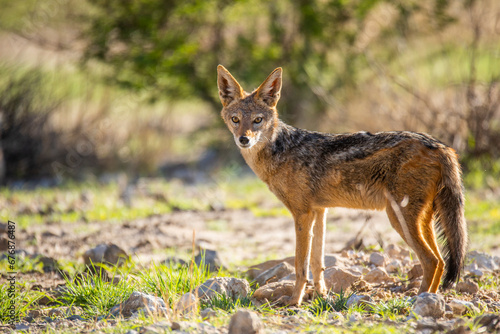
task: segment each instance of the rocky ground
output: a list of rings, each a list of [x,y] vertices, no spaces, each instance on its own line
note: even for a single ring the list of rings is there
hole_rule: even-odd
[[[123,331],[122,322],[136,324],[128,332],[155,333],[170,331],[211,333],[273,333],[327,330],[363,331],[364,326],[391,326],[409,331],[431,332],[453,330],[458,333],[483,328],[490,331],[499,331],[500,294],[499,287],[500,257],[475,251],[469,253],[462,280],[454,289],[438,295],[433,294],[416,296],[422,273],[419,263],[401,242],[383,214],[337,209],[329,214],[326,248],[327,252],[325,278],[331,294],[326,298],[314,299],[310,290],[302,307],[282,307],[276,303],[282,295],[290,295],[294,279],[293,255],[295,235],[291,217],[256,217],[246,210],[179,211],[120,223],[95,223],[87,222],[34,225],[16,231],[16,250],[20,258],[36,258],[43,270],[28,270],[17,274],[17,281],[29,283],[23,287],[43,292],[48,296],[40,300],[14,325],[6,324],[0,328],[6,333],[13,329],[33,331]],[[135,290],[121,303],[110,309],[109,313],[89,318],[76,306],[61,306],[57,299],[67,282],[63,277],[80,275],[80,279],[93,279],[89,273],[79,273],[84,263],[121,263],[130,260],[144,266],[151,263],[189,264],[191,254],[205,253],[205,261],[214,270],[224,267],[223,278],[214,273],[210,279],[182,296],[172,306],[160,297]],[[245,303],[225,313],[215,307],[204,307],[220,294]],[[76,272],[68,272],[63,263],[73,263]],[[2,274],[0,284],[7,285],[8,274]]]

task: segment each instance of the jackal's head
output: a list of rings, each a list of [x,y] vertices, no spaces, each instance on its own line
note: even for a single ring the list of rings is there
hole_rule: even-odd
[[[221,65],[218,65],[218,82],[219,94],[223,107],[221,115],[230,130],[233,134],[235,141],[239,148],[243,149],[247,149],[260,146],[271,140],[275,128],[278,124],[278,117],[276,106],[280,97],[280,93],[282,82],[282,68],[275,69],[261,85],[256,90],[251,93],[246,93],[230,73]]]

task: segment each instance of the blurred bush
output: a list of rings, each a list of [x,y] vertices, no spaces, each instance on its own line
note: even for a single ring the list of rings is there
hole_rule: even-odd
[[[57,132],[50,124],[49,119],[56,109],[60,101],[44,94],[40,94],[43,80],[39,72],[29,72],[23,73],[12,73],[12,76],[3,83],[0,89],[0,150],[2,150],[3,159],[1,163],[4,167],[3,175],[0,175],[0,181],[5,178],[36,177],[43,175],[51,174],[51,163],[61,150],[61,133]]]

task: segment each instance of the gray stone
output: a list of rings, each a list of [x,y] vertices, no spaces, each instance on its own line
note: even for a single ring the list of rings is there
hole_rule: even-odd
[[[452,299],[448,304],[451,308],[453,314],[458,315],[462,315],[466,313],[468,309],[472,310],[476,311],[474,310],[480,311],[470,302],[464,301],[456,299]]]
[[[324,273],[325,281],[327,288],[332,290],[335,293],[339,293],[342,291],[344,291],[361,278],[361,273],[355,270],[349,268],[339,267],[331,267],[326,269]]]
[[[445,324],[439,322],[435,319],[431,317],[424,317],[424,318],[417,320],[416,329],[421,331],[430,330],[433,332],[436,331],[442,331],[450,327],[448,326],[443,325]]]
[[[83,254],[83,258],[86,265],[90,266],[91,264],[95,264],[102,263],[121,266],[123,264],[130,258],[125,251],[116,245],[111,243],[101,244],[92,249],[88,250]]]
[[[401,269],[402,265],[400,261],[398,260],[392,260],[391,262],[387,264],[385,268],[388,273],[396,273]]]
[[[181,297],[177,303],[176,302],[175,310],[182,315],[186,316],[187,315],[191,315],[195,314],[198,308],[199,301],[195,294],[191,293],[188,292],[181,296]]]
[[[409,281],[410,280],[414,280],[423,276],[423,269],[421,265],[422,264],[417,264],[413,266],[411,270],[407,273]]]
[[[390,281],[394,281],[394,278],[390,277],[387,272],[382,268],[378,268],[378,267],[365,274],[363,277],[364,280],[370,283],[380,283]]]
[[[140,333],[135,330],[131,329],[129,330],[124,334],[138,334]]]
[[[15,330],[18,331],[28,331],[30,330],[30,326],[29,326],[25,324],[19,323],[20,324],[15,324]]]
[[[466,271],[470,271],[476,269],[480,269],[480,270],[489,272],[494,271],[500,269],[500,257],[487,254],[476,251],[468,252],[466,259],[466,263],[469,263],[465,268]]]
[[[85,319],[79,315],[72,315],[68,317],[67,316],[66,320],[75,321],[85,321]]]
[[[207,266],[210,272],[218,272],[221,268],[225,267],[224,266],[218,252],[214,250],[206,249],[202,249],[199,254],[195,257],[194,262],[195,260],[196,265],[200,266],[202,265]]]
[[[359,306],[359,305],[368,304],[369,306],[371,299],[371,297],[367,295],[360,295],[352,294],[348,299],[346,303],[346,306],[349,308],[354,305]]]
[[[283,262],[285,262],[293,266],[294,266],[295,257],[289,257],[277,260],[272,260],[268,261],[255,265],[248,269],[246,273],[251,279],[255,279],[258,276],[263,272]],[[325,258],[325,268],[342,265],[344,261],[338,254],[326,254],[324,260]]]
[[[456,290],[459,292],[463,293],[474,294],[478,292],[479,291],[479,287],[477,283],[470,280],[466,280],[468,281],[460,282],[456,285]]]
[[[440,295],[432,293],[422,293],[416,297],[415,305],[414,303],[413,308],[413,312],[418,315],[424,317],[440,318],[444,315],[445,311],[445,303],[444,298]]]
[[[262,286],[269,283],[276,282],[283,278],[287,276],[295,273],[295,268],[291,265],[286,262],[283,262],[263,272],[255,278],[255,282]]]
[[[212,298],[219,294],[228,296],[234,298],[242,297],[243,298],[247,296],[250,291],[250,286],[247,280],[237,278],[225,277],[216,277],[208,280],[201,285],[194,289],[194,294],[199,298],[203,300],[207,300]]]
[[[200,317],[204,320],[208,320],[213,317],[215,317],[217,313],[211,308],[204,308],[200,313]]]
[[[489,332],[496,332],[500,331],[500,315],[494,314],[488,313],[490,314],[484,314],[474,319],[474,324],[479,327],[486,327]]]
[[[264,327],[260,319],[256,313],[248,310],[240,309],[232,316],[229,325],[228,334],[252,334],[263,333]]]
[[[146,315],[159,315],[168,315],[169,311],[166,306],[165,302],[161,298],[150,295],[136,291],[132,293],[128,299],[124,302],[113,307],[110,311],[109,316],[116,316],[121,315],[125,317],[130,317],[138,312],[142,312]]]
[[[270,283],[259,288],[255,291],[252,297],[255,304],[261,305],[268,302],[274,302],[278,300],[284,296],[291,296],[295,285],[295,281],[282,281],[278,282]],[[306,295],[303,299],[307,299]]]
[[[370,255],[370,259],[369,261],[376,266],[381,267],[385,265],[386,259],[384,255],[380,253],[376,252],[375,252]]]
[[[349,317],[349,322],[356,322],[361,320],[362,319],[362,315],[358,312],[352,312],[350,316]]]

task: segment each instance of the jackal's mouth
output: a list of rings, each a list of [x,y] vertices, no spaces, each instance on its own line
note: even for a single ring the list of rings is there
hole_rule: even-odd
[[[242,149],[246,149],[251,147],[254,146],[250,143],[246,144],[237,143],[237,146]]]

